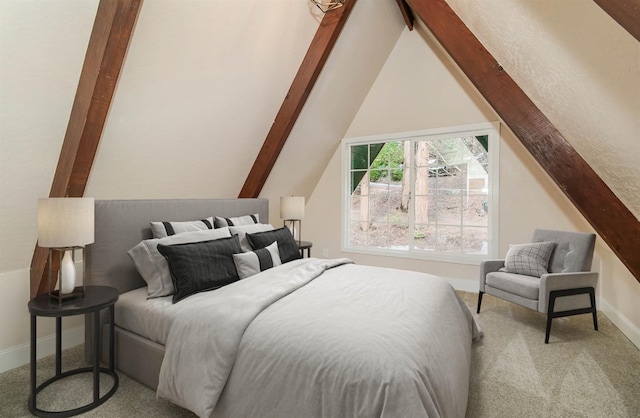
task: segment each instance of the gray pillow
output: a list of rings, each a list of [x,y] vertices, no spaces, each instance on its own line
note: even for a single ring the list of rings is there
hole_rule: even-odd
[[[512,245],[507,253],[505,261],[505,267],[499,270],[507,272],[537,277],[548,273],[548,267],[551,254],[556,244],[554,241],[541,242],[524,244]]]
[[[277,242],[273,242],[272,244],[264,248],[253,251],[245,252],[237,254],[233,254],[233,260],[240,279],[244,279],[273,267],[281,264],[281,260],[279,254]]]
[[[183,233],[167,237],[154,239],[144,240],[131,249],[127,253],[133,261],[137,270],[147,284],[148,292],[148,298],[153,298],[171,295],[175,291],[166,259],[159,253],[157,248],[158,244],[167,245],[186,243],[199,242],[231,237],[231,234],[228,228],[215,229],[190,232]]]
[[[252,233],[268,231],[274,229],[272,225],[258,223],[254,224],[235,226],[230,226],[229,228],[231,235],[238,235],[239,240],[241,248],[243,252],[252,251],[252,248],[246,238],[246,233]]]
[[[233,237],[201,242],[166,245],[158,244],[158,250],[167,260],[175,290],[172,301],[175,303],[193,294],[206,291],[214,290],[239,280],[238,274],[231,255],[241,252],[237,235]]]
[[[209,229],[213,229],[213,216],[199,220],[189,221],[174,221],[150,222],[150,226],[153,238],[161,238],[185,232],[190,232]]]

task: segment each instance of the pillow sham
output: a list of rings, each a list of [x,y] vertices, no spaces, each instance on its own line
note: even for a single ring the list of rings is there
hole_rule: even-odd
[[[237,217],[233,217],[227,218],[215,216],[214,223],[215,228],[218,228],[228,226],[234,226],[245,225],[256,224],[260,223],[259,218],[259,214],[254,214]]]
[[[246,233],[252,233],[268,231],[274,229],[272,225],[266,224],[257,223],[257,224],[244,225],[236,226],[230,226],[229,228],[231,235],[238,235],[239,240],[241,248],[243,252],[252,251],[252,247],[251,246],[246,238]]]
[[[271,268],[282,264],[279,256],[279,252],[277,242],[273,242],[273,243],[264,248],[253,251],[245,252],[237,254],[233,254],[233,259],[239,278],[244,279]]]
[[[213,229],[213,216],[199,220],[189,221],[177,221],[171,222],[167,221],[159,222],[150,222],[151,229],[153,238],[161,238],[181,233],[209,229]]]
[[[137,270],[147,284],[148,299],[171,295],[175,291],[166,259],[159,252],[157,248],[159,244],[166,245],[199,242],[232,237],[228,228],[217,229],[188,232],[162,238],[144,240],[132,248],[127,253],[134,263]]]
[[[158,244],[158,250],[166,259],[168,263],[173,285],[175,289],[172,300],[175,303],[193,294],[216,289],[239,280],[238,274],[233,261],[232,255],[241,251],[237,235],[232,237],[200,242],[169,245]]]
[[[254,250],[264,248],[276,241],[278,245],[279,253],[282,263],[284,263],[301,258],[301,255],[296,242],[288,227],[284,226],[284,227],[270,231],[259,232],[255,233],[247,233],[246,237],[251,246]]]
[[[537,277],[548,273],[548,266],[551,255],[556,243],[552,241],[541,242],[513,245],[510,248],[505,259],[505,267],[499,270],[507,272]]]

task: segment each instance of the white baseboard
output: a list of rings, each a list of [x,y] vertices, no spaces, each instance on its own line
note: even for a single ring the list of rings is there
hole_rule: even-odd
[[[627,318],[605,300],[603,298],[599,298],[598,303],[598,310],[605,314],[610,321],[637,347],[640,349],[640,329]]]
[[[29,363],[30,361],[30,344],[26,343],[6,349],[0,351],[0,373],[4,372]],[[62,350],[67,349],[78,345],[84,343],[84,325],[75,327],[62,331]],[[38,359],[55,354],[55,334],[53,334],[37,339],[36,354]]]

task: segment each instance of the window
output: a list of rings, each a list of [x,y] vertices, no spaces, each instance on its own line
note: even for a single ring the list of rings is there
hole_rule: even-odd
[[[497,195],[499,127],[497,123],[373,137],[345,139],[343,143],[344,190],[343,209],[343,250],[351,251],[472,263],[495,255],[497,230]]]

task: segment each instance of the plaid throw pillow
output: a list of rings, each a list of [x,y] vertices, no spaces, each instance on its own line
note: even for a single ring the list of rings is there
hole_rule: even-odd
[[[515,245],[511,246],[506,256],[505,263],[505,267],[500,271],[537,277],[548,273],[548,266],[550,258],[556,243],[551,240],[546,242],[541,242]]]

